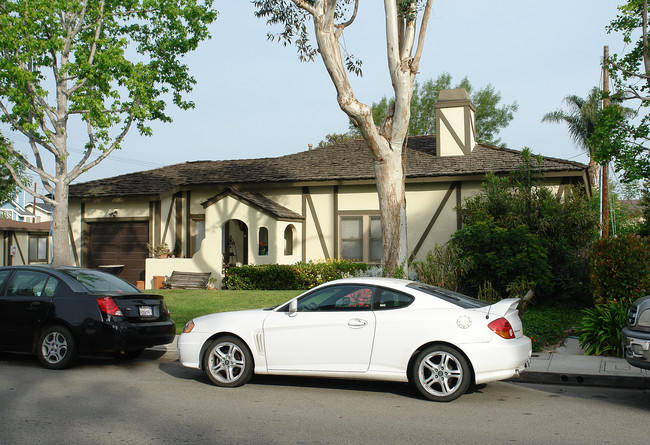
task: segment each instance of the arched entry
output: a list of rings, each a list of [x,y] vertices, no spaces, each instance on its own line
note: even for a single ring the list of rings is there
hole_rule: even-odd
[[[237,266],[248,264],[248,228],[246,224],[240,220],[233,219],[226,222],[222,227],[222,250],[224,257],[223,261],[224,265]]]

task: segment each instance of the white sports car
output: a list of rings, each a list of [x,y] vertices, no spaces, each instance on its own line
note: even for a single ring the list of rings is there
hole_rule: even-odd
[[[412,281],[383,278],[357,278],[332,281],[310,290],[282,305],[273,308],[213,314],[199,317],[188,322],[178,340],[179,358],[184,366],[204,370],[212,382],[218,386],[233,387],[243,385],[255,374],[308,376],[412,382],[423,396],[434,401],[451,401],[461,396],[472,383],[478,384],[510,378],[524,370],[531,357],[531,340],[524,335],[517,309],[518,299],[506,299],[492,305],[458,293]]]

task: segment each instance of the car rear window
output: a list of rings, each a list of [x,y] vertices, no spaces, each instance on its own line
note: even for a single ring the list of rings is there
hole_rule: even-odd
[[[488,303],[463,294],[446,289],[422,283],[412,283],[407,285],[407,287],[413,288],[434,296],[466,309],[478,308],[487,306],[490,304]]]
[[[60,269],[61,272],[71,277],[88,289],[89,293],[118,292],[140,292],[137,288],[129,283],[113,275],[103,272],[90,270]]]

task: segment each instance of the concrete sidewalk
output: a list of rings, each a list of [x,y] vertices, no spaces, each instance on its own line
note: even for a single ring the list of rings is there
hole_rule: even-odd
[[[645,370],[631,366],[623,358],[592,356],[584,355],[576,337],[569,337],[562,346],[550,352],[533,353],[531,366],[517,378],[509,379],[513,382],[557,384],[613,387],[623,388],[650,389],[650,370]]]
[[[631,366],[624,359],[611,357],[589,356],[584,354],[576,337],[568,337],[563,346],[557,348],[551,352],[534,353],[531,362],[531,366],[518,377],[508,380],[512,382],[596,386],[643,389],[650,389],[650,370],[645,370]],[[151,353],[162,359],[172,361],[178,360],[178,352],[176,342],[151,348]]]

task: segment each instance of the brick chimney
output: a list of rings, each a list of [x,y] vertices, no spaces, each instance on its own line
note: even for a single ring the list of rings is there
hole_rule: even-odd
[[[470,98],[469,93],[463,88],[441,90],[436,105],[435,115],[436,123],[436,149],[438,156],[458,156],[470,154],[476,144],[475,112],[476,108]]]

